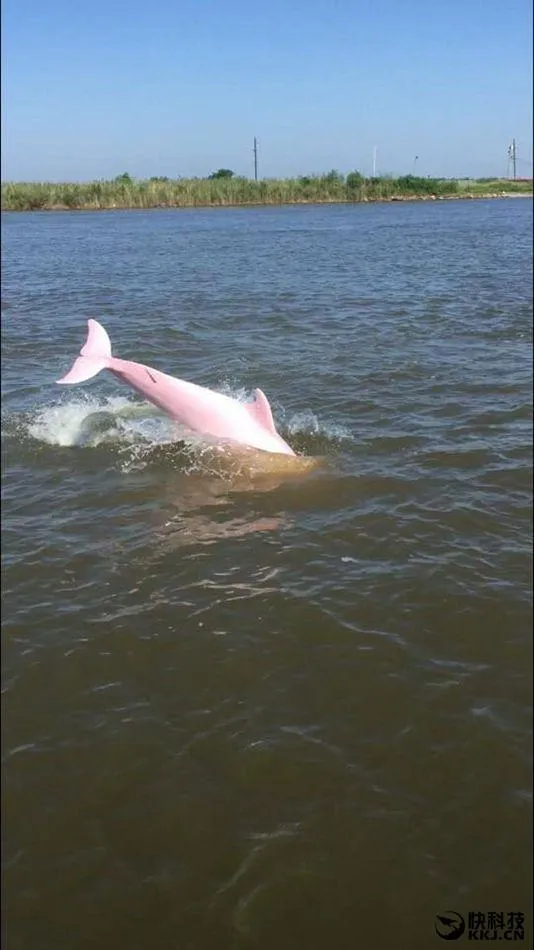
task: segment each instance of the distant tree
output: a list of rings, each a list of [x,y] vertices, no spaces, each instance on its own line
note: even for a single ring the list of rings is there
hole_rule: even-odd
[[[152,176],[149,180],[153,182],[165,182],[169,181],[169,180],[168,176]]]
[[[344,176],[337,170],[333,169],[327,173],[323,177],[324,181],[329,183],[336,184],[342,184],[344,180]]]
[[[211,180],[218,179],[229,179],[233,177],[235,173],[231,170],[226,168],[221,168],[214,172],[207,177]]]
[[[126,172],[115,177],[114,181],[118,183],[128,184],[132,184],[133,180],[128,172]]]
[[[351,190],[356,190],[359,188],[361,188],[365,181],[364,177],[358,170],[351,172],[347,175],[346,182],[347,187]]]

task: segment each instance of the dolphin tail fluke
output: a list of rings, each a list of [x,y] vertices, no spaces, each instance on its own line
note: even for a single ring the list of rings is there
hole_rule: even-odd
[[[73,384],[83,382],[97,375],[100,371],[108,366],[112,356],[110,339],[105,329],[96,320],[88,320],[88,336],[79,356],[67,374],[56,382],[60,384]]]

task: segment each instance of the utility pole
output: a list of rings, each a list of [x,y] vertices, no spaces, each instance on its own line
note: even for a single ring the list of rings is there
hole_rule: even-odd
[[[253,149],[254,157],[254,176],[256,182],[258,179],[258,154],[257,139],[258,138],[254,137],[254,145]]]
[[[377,150],[376,145],[373,149],[373,178],[376,178],[376,166]]]
[[[515,137],[509,147],[508,152],[508,159],[512,162],[513,174],[513,179],[516,180],[516,142]]]

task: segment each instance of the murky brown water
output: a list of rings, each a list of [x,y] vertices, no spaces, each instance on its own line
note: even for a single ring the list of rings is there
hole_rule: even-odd
[[[515,913],[526,913],[525,943],[530,935],[532,544],[532,202],[493,202],[144,213],[5,215],[3,225],[3,894],[8,950],[255,950],[437,948],[464,917],[466,943],[475,924],[499,936],[521,932]],[[66,392],[53,385],[80,349],[89,315],[106,325],[117,355],[244,397],[257,385],[269,395],[282,435],[306,456],[322,456],[325,465],[296,477],[229,471],[109,376]]]

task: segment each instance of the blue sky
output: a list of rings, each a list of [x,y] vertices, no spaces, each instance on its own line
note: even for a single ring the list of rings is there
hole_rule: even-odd
[[[112,177],[126,171],[133,175],[203,176],[222,166],[253,176],[252,138],[258,136],[260,177],[288,176],[340,169],[371,173],[375,146],[377,173],[459,176],[503,175],[507,169],[507,147],[516,136],[519,175],[532,176],[532,0],[365,0],[270,0],[262,4],[241,0],[90,0],[2,0],[2,180],[81,180]]]

